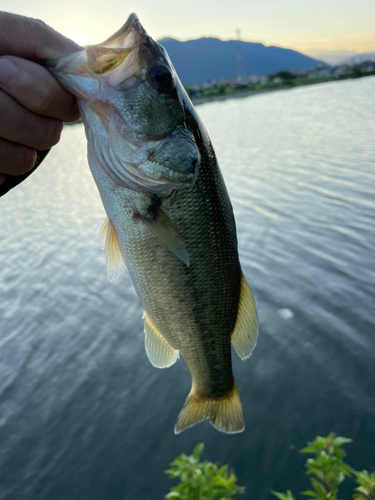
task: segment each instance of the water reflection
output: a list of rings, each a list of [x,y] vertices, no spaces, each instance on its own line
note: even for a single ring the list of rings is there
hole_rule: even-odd
[[[375,124],[374,77],[201,105],[198,110],[211,136],[231,197],[236,217],[242,266],[258,303],[261,331],[258,345],[250,360],[243,362],[234,357],[234,370],[243,403],[247,427],[243,435],[223,436],[204,423],[176,437],[172,428],[190,386],[190,377],[182,360],[168,370],[157,370],[149,364],[143,346],[141,309],[127,273],[111,285],[106,278],[104,257],[99,245],[99,230],[105,215],[85,161],[85,140],[81,126],[66,128],[61,142],[32,177],[1,200],[0,295],[0,477],[0,498],[6,500],[63,500],[70,498],[83,500],[154,499],[163,497],[170,485],[162,472],[171,460],[183,451],[190,452],[195,442],[206,442],[205,456],[212,461],[230,462],[247,488],[246,498],[265,498],[271,488],[282,492],[293,484],[296,492],[305,488],[304,478],[295,476],[305,460],[296,452],[307,440],[331,430],[355,439],[350,448],[351,464],[358,469],[375,461],[375,450],[370,444],[375,432],[374,310],[375,288],[374,246]]]

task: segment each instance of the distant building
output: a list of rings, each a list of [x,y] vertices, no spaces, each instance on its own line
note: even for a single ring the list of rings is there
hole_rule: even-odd
[[[306,73],[309,78],[326,77],[328,77],[332,75],[332,70],[330,67],[322,66],[318,66],[306,72]]]
[[[259,84],[263,85],[267,83],[268,81],[268,76],[266,75],[261,74],[257,74],[255,75],[251,75],[247,77],[246,78],[247,82],[250,83],[255,84]]]
[[[375,61],[366,61],[359,64],[357,65],[361,70],[366,72],[367,71],[375,71]]]
[[[334,67],[333,72],[335,78],[339,78],[340,76],[351,72],[351,66],[347,64],[344,64]]]

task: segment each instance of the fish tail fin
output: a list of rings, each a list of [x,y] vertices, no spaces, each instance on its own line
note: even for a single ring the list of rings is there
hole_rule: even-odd
[[[175,435],[190,427],[204,420],[209,419],[212,426],[222,432],[230,434],[241,432],[245,429],[242,407],[237,387],[234,381],[233,390],[224,397],[215,399],[205,399],[200,397],[196,392],[193,386],[178,417],[175,427]]]

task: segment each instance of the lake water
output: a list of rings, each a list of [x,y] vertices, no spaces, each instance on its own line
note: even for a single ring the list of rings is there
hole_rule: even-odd
[[[302,472],[305,458],[297,452],[309,440],[332,431],[354,439],[347,447],[349,463],[357,468],[375,468],[375,76],[362,79],[326,84],[201,105],[198,110],[210,134],[233,203],[243,270],[257,301],[260,324],[259,343],[250,359],[243,363],[234,355],[234,371],[244,408],[246,431],[233,437],[219,433],[205,422],[175,437],[172,429],[190,387],[190,376],[182,359],[168,370],[157,370],[150,365],[143,348],[142,310],[126,272],[112,284],[107,281],[103,254],[99,242],[99,232],[105,213],[86,163],[85,140],[82,125],[66,128],[61,141],[34,175],[0,201],[0,500],[161,500],[173,483],[162,473],[180,452],[190,452],[197,441],[206,443],[203,458],[233,465],[241,484],[247,487],[245,499],[271,499],[270,490],[291,488],[295,494],[308,486]]]

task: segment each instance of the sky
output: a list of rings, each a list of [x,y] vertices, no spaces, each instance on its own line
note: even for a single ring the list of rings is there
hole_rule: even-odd
[[[226,39],[234,39],[238,28],[242,40],[289,48],[308,54],[315,55],[324,51],[343,51],[358,52],[375,51],[375,0],[235,0],[190,0],[186,2],[179,0],[139,0],[133,3],[122,0],[65,0],[58,2],[47,0],[1,0],[0,8],[2,10],[41,19],[58,31],[82,44],[95,44],[105,40],[124,24],[129,14],[134,11],[149,34],[155,39],[169,36],[182,40],[210,36]]]

